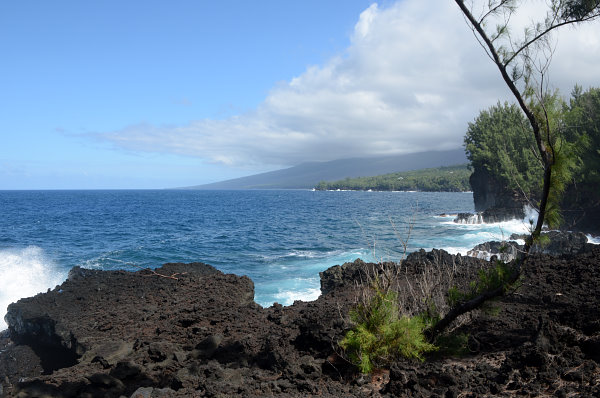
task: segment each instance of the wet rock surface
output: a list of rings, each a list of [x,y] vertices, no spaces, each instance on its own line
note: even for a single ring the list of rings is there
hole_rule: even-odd
[[[509,214],[522,214],[522,208],[525,203],[524,198],[520,194],[507,189],[506,184],[499,181],[484,167],[475,167],[473,172],[469,179],[470,185],[473,191],[474,206],[476,212],[483,212],[489,209],[492,209],[488,216],[497,217],[498,221],[503,221],[501,218],[508,216],[507,220],[513,218]]]
[[[334,267],[320,274],[323,294],[315,301],[263,308],[254,303],[253,281],[245,277],[226,275],[203,263],[167,264],[153,272],[97,271],[74,268],[67,281],[54,290],[11,304],[6,319],[11,332],[0,335],[0,394],[11,397],[123,397],[330,396],[476,397],[481,396],[593,396],[600,393],[600,247],[595,246],[580,254],[554,257],[537,253],[526,265],[521,287],[495,303],[497,315],[481,313],[460,330],[469,335],[469,353],[461,357],[436,354],[424,362],[400,361],[386,371],[379,371],[370,376],[359,376],[338,354],[337,342],[350,326],[347,315],[356,295],[355,285],[365,267],[374,267],[361,261]],[[405,265],[426,266],[427,261],[443,261],[467,268],[482,260],[450,255],[442,251],[421,252],[408,256]]]
[[[521,220],[525,217],[525,213],[522,207],[513,207],[509,208],[505,207],[491,207],[481,212],[471,213],[458,213],[454,220],[455,223],[462,224],[471,224],[494,223],[503,222],[513,220]]]
[[[534,245],[532,248],[533,252],[553,255],[572,254],[578,254],[583,253],[592,249],[593,245],[588,243],[587,236],[581,232],[572,232],[548,231],[541,234],[547,238],[547,243],[540,245]],[[510,235],[510,240],[521,239],[526,239],[525,235]]]
[[[530,252],[535,253],[549,254],[553,256],[567,255],[570,254],[574,255],[584,253],[592,250],[595,245],[589,243],[585,234],[581,232],[571,232],[549,231],[541,234],[547,238],[547,242],[542,244],[534,244]],[[469,256],[481,259],[490,259],[494,256],[498,259],[507,262],[514,260],[523,250],[524,245],[520,244],[517,240],[525,241],[526,235],[511,234],[508,241],[493,241],[487,242],[477,245],[466,254]]]

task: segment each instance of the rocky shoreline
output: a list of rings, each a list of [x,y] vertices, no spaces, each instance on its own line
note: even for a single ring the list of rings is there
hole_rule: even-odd
[[[356,298],[356,282],[372,265],[359,260],[321,272],[321,296],[313,302],[297,302],[287,307],[276,305],[265,309],[254,303],[254,285],[248,277],[225,274],[206,264],[166,264],[152,272],[101,271],[73,268],[66,282],[52,290],[10,305],[6,319],[10,329],[0,336],[0,395],[10,397],[145,397],[384,396],[388,397],[569,396],[595,396],[600,392],[600,245],[586,245],[584,250],[561,255],[535,254],[527,264],[520,288],[496,302],[494,314],[479,312],[459,330],[468,335],[469,352],[461,356],[438,353],[421,362],[404,360],[367,378],[360,375],[338,355],[337,343],[351,325],[346,314]],[[435,258],[469,270],[485,265],[486,261],[437,251],[410,254],[403,264],[409,279],[412,272]]]
[[[570,232],[548,231],[541,234],[549,239],[547,244],[534,244],[529,252],[533,254],[537,253],[548,254],[553,256],[566,255],[574,255],[584,253],[593,249],[594,245],[588,243],[588,238],[583,232]],[[477,245],[471,250],[466,255],[477,258],[490,260],[494,256],[498,259],[505,262],[509,262],[517,258],[518,253],[523,251],[524,245],[525,235],[512,234],[507,241],[493,241],[487,242]]]

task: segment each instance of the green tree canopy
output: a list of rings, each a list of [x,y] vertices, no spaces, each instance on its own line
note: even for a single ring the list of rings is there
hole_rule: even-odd
[[[565,136],[568,142],[579,142],[583,150],[580,151],[581,161],[581,167],[577,170],[575,181],[583,184],[588,187],[594,187],[599,192],[598,184],[600,184],[600,88],[591,88],[583,93],[581,87],[576,86],[571,94],[571,98],[568,109],[565,116]]]
[[[481,111],[475,121],[469,124],[464,140],[467,156],[474,168],[484,168],[501,183],[509,189],[525,193],[528,197],[534,192],[539,191],[543,168],[535,153],[535,143],[527,120],[517,105],[505,103],[499,103],[486,110]]]
[[[473,168],[485,168],[496,179],[509,189],[531,195],[540,189],[543,169],[526,119],[517,104],[498,104],[480,112],[475,121],[469,124],[464,140],[465,150]],[[544,109],[531,106],[534,112],[547,113],[549,122],[553,124],[552,129],[555,133],[551,137],[549,144],[555,146],[555,150],[573,158],[576,164],[571,182],[593,189],[600,184],[600,88],[590,88],[585,92],[577,85],[573,90],[568,102],[561,98],[558,92],[554,93],[550,99],[546,99]]]

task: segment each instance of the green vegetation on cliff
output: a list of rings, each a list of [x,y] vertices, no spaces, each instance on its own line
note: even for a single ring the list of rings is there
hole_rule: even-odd
[[[581,227],[589,228],[600,204],[600,127],[600,88],[591,88],[584,92],[577,85],[571,94],[571,98],[567,102],[557,91],[546,97],[544,107],[531,105],[532,110],[547,122],[542,128],[552,130],[553,134],[545,134],[547,145],[552,148],[554,163],[551,177],[556,193],[549,196],[549,206],[562,209],[564,215],[572,226],[577,224]],[[485,170],[490,179],[507,191],[512,191],[530,201],[536,207],[543,181],[544,170],[542,161],[526,118],[518,106],[500,103],[481,112],[475,121],[469,124],[464,140],[467,157],[476,173],[480,170]],[[562,191],[567,193],[561,198]],[[561,217],[555,217],[558,223]]]
[[[581,87],[577,86],[573,90],[568,107],[568,111],[565,116],[565,124],[568,128],[565,131],[565,137],[567,141],[580,143],[581,148],[580,155],[581,164],[576,173],[575,180],[583,184],[598,196],[600,192],[597,185],[600,184],[600,88],[591,88],[583,93]]]
[[[363,190],[386,191],[428,191],[432,192],[436,191],[453,192],[470,191],[469,180],[471,172],[467,165],[458,165],[446,167],[432,168],[419,170],[386,174],[378,176],[368,177],[347,178],[343,180],[331,182],[321,181],[315,188],[319,190]]]
[[[464,140],[467,157],[474,169],[485,168],[493,178],[508,189],[524,193],[528,196],[540,188],[543,170],[541,163],[535,153],[535,142],[530,127],[524,114],[516,104],[500,103],[486,110],[482,110],[474,122],[469,123]]]

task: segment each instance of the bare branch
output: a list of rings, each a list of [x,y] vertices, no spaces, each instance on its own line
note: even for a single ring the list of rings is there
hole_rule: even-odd
[[[586,17],[568,20],[548,26],[543,30],[537,34],[532,38],[521,45],[513,54],[513,55],[503,62],[503,64],[506,68],[519,54],[529,47],[534,43],[551,32],[563,26],[575,24],[582,22],[590,21],[600,16],[600,10]]]
[[[539,126],[533,114],[527,106],[521,94],[513,81],[509,76],[507,72],[506,67],[499,57],[497,50],[489,38],[481,25],[477,21],[465,5],[463,0],[454,0],[462,11],[468,21],[484,43],[488,50],[494,63],[496,64],[505,82],[517,100],[517,101],[529,120],[536,138],[536,142],[543,157],[545,156],[546,150],[545,146],[539,134]],[[545,158],[545,163],[548,163]]]
[[[490,10],[486,13],[479,19],[479,23],[481,24],[489,16],[497,14],[498,10],[500,10],[500,9],[508,6],[510,11],[509,14],[513,14],[511,13],[514,12],[514,8],[510,5],[510,3],[514,3],[514,0],[501,0],[496,6],[492,7],[490,7]]]

